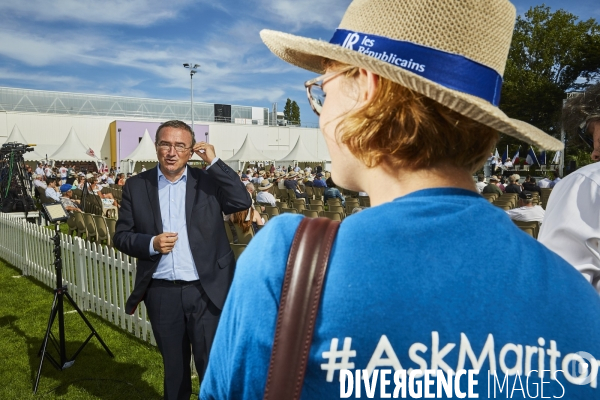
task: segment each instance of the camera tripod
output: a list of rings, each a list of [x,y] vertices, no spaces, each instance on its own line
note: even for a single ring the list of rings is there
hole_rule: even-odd
[[[35,383],[34,389],[34,393],[37,393],[39,383],[44,359],[47,358],[54,367],[59,370],[63,370],[72,366],[76,358],[90,340],[95,336],[111,358],[115,357],[70,295],[67,286],[62,284],[62,261],[61,257],[59,220],[55,220],[55,236],[53,237],[56,275],[56,287],[54,290],[54,298],[46,331],[43,342],[38,354],[41,358]],[[66,345],[64,319],[64,296],[66,298],[79,315],[91,332],[87,338],[70,359],[66,354]],[[58,360],[48,352],[47,347],[50,341],[59,353]],[[52,332],[52,327],[58,315],[58,341]]]

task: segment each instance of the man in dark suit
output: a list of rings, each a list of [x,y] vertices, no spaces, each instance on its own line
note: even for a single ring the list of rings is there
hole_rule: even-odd
[[[159,166],[126,180],[114,240],[117,249],[138,259],[135,286],[126,304],[126,313],[133,314],[141,300],[145,302],[155,338],[164,361],[164,399],[189,399],[192,392],[190,362],[192,352],[201,382],[208,362],[208,357],[220,315],[234,274],[235,262],[225,231],[222,213],[229,214],[248,209],[251,205],[251,199],[236,173],[216,157],[214,147],[206,142],[195,143],[194,136],[189,126],[182,121],[167,121],[158,128],[155,141]],[[187,163],[195,151],[208,165],[206,170],[188,167]]]

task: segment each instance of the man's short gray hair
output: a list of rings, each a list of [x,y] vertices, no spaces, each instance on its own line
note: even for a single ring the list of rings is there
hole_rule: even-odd
[[[249,192],[256,190],[255,189],[254,185],[252,184],[254,183],[248,183],[246,186],[246,190]]]

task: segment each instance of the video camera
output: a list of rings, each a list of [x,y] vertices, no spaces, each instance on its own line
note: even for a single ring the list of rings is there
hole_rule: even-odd
[[[24,153],[33,151],[33,147],[31,145],[19,143],[17,142],[9,142],[11,143],[6,143],[1,146],[0,151],[0,155],[2,155],[6,153],[13,152],[24,154]]]

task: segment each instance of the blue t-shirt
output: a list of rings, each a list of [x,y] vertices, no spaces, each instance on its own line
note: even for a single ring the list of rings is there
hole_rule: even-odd
[[[346,218],[341,225],[332,252],[308,363],[302,399],[340,399],[340,369],[367,370],[368,381],[360,381],[361,398],[384,398],[398,390],[399,397],[418,398],[418,390],[425,399],[424,377],[409,381],[410,371],[421,369],[461,370],[478,369],[481,373],[472,377],[472,390],[482,398],[491,398],[529,398],[543,387],[543,397],[571,399],[598,399],[597,362],[590,357],[600,358],[600,299],[589,284],[571,265],[517,228],[500,208],[495,207],[479,195],[462,189],[442,188],[421,190]],[[239,260],[234,280],[220,321],[200,395],[200,399],[262,399],[264,391],[285,267],[290,246],[301,216],[287,214],[272,219],[252,241]],[[581,386],[570,382],[580,375],[570,362],[578,351],[597,365],[588,368],[590,379]],[[461,393],[467,393],[468,373],[458,380]],[[355,378],[353,387],[343,387],[345,395],[352,388],[351,398],[358,398]],[[434,374],[427,392],[437,394],[437,382]],[[542,379],[535,370],[547,370]],[[568,369],[567,375],[555,371]]]

